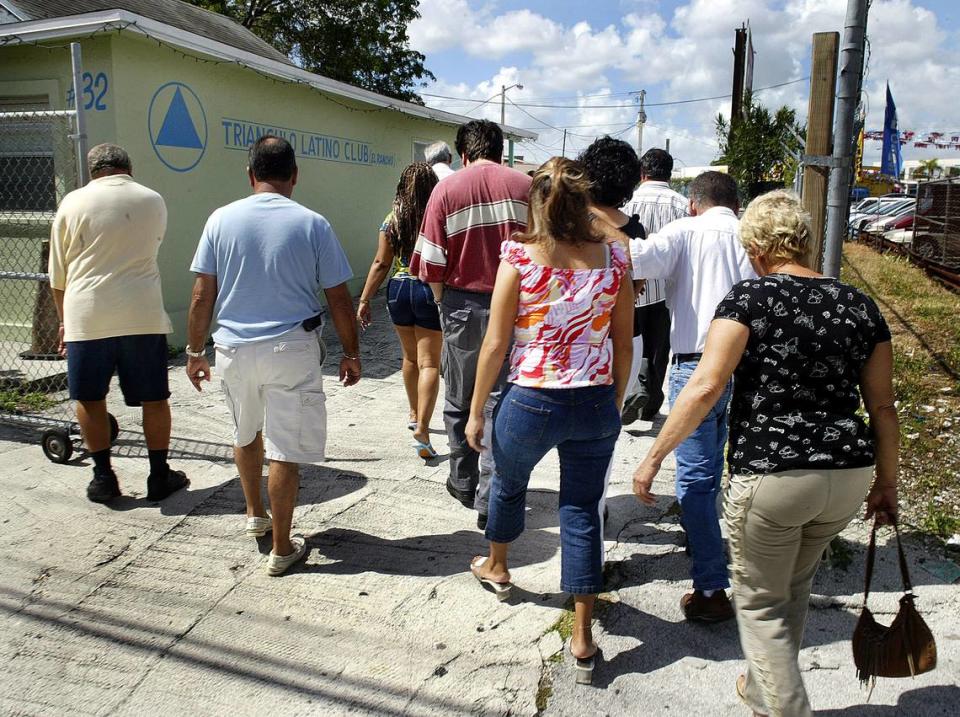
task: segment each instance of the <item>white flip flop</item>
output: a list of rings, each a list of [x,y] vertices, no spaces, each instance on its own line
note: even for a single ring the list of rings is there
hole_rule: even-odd
[[[479,572],[488,558],[481,556],[477,556],[471,563],[471,572],[481,584],[492,589],[496,596],[498,601],[502,602],[509,599],[513,586],[511,582],[498,582],[491,579],[482,577]]]

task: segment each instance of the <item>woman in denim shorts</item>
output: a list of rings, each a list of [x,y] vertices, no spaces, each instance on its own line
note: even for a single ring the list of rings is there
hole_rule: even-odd
[[[603,506],[612,452],[621,428],[620,411],[628,381],[632,354],[633,293],[627,257],[619,242],[607,242],[588,218],[590,184],[580,163],[554,157],[535,173],[530,192],[528,231],[504,243],[491,305],[490,323],[482,347],[466,436],[473,449],[480,450],[483,433],[483,408],[510,346],[508,385],[494,414],[493,449],[496,467],[491,484],[489,514],[485,535],[490,542],[489,556],[477,556],[471,563],[472,573],[502,600],[510,596],[511,586],[507,562],[509,544],[523,533],[526,490],[532,470],[548,451],[557,447],[560,463],[561,588],[574,595],[576,620],[569,650],[577,661],[577,682],[590,684],[597,647],[592,638],[591,621],[596,594],[602,590],[603,542]]]
[[[387,285],[388,310],[402,348],[402,373],[409,404],[408,428],[413,431],[414,447],[421,459],[432,459],[437,455],[429,440],[429,421],[434,411],[439,389],[439,368],[442,340],[439,312],[429,287],[409,272],[409,265],[428,199],[438,180],[432,168],[424,163],[414,163],[404,169],[398,184],[392,211],[388,214],[380,228],[377,254],[372,263],[360,298],[357,318],[365,330],[371,322],[370,299],[376,293],[392,267],[393,274]]]

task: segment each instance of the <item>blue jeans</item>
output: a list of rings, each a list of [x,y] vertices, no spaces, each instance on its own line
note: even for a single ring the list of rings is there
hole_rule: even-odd
[[[682,510],[681,522],[687,534],[691,558],[691,576],[695,590],[715,590],[729,587],[726,556],[716,506],[717,496],[720,490],[728,431],[727,416],[732,389],[732,383],[726,387],[722,396],[693,433],[676,448],[676,495]],[[697,360],[673,364],[670,372],[669,397],[671,407],[697,367]]]
[[[559,511],[561,538],[561,589],[571,594],[596,594],[603,589],[603,508],[610,462],[621,427],[613,386],[595,386],[567,389],[535,389],[508,384],[494,414],[493,449],[495,468],[491,483],[488,521],[484,537],[493,542],[508,543],[519,537],[524,529],[526,492],[532,470],[548,451],[556,446],[560,459]]]

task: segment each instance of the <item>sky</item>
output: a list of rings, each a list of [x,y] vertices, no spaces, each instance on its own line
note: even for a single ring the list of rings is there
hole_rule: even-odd
[[[602,134],[620,137],[636,146],[637,91],[644,89],[647,119],[642,147],[663,147],[668,137],[678,167],[707,165],[718,156],[714,118],[730,114],[730,98],[667,104],[731,94],[734,30],[749,20],[755,52],[754,87],[758,101],[773,110],[784,104],[795,109],[801,125],[806,122],[812,33],[843,30],[846,0],[595,0],[591,2],[556,0],[420,0],[420,18],[409,25],[410,47],[426,54],[426,65],[437,78],[422,90],[427,105],[473,117],[500,119],[500,86],[523,84],[507,92],[506,124],[537,131],[537,142],[523,142],[515,151],[535,163],[562,152],[563,129],[567,129],[566,154],[571,156]],[[873,0],[868,19],[869,60],[864,88],[868,129],[882,129],[887,81],[897,105],[900,130],[960,132],[960,0]],[[925,150],[904,146],[904,159],[960,156],[958,149]],[[865,164],[879,163],[880,142],[865,144]]]

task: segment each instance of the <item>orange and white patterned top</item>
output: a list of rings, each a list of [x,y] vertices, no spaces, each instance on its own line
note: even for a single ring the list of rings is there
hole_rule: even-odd
[[[629,275],[626,253],[618,244],[609,244],[608,267],[593,269],[565,269],[540,265],[531,260],[524,244],[508,239],[501,244],[501,258],[520,273],[520,292],[508,381],[517,385],[539,388],[570,388],[612,384],[612,349],[609,333],[612,313],[623,278]]]

